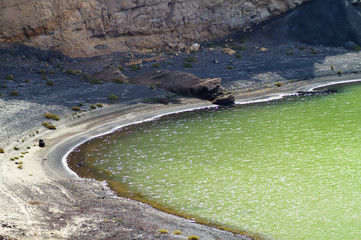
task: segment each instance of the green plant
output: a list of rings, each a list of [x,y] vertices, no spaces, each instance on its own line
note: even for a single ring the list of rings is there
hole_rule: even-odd
[[[96,106],[99,107],[103,107],[103,104],[101,103],[97,103]]]
[[[332,65],[330,66],[331,70],[334,70],[335,67]]]
[[[307,48],[303,46],[299,46],[298,49],[301,51],[305,50]]]
[[[151,85],[148,87],[152,90],[154,90],[156,88],[152,85]]]
[[[102,81],[98,79],[92,79],[91,78],[90,83],[95,84],[102,84]]]
[[[235,54],[236,58],[240,58],[238,59],[242,58],[241,54],[237,53]]]
[[[50,113],[45,113],[44,116],[45,118],[55,120],[57,121],[61,119],[60,118],[58,115]]]
[[[140,71],[141,69],[138,65],[134,64],[129,66],[131,67],[130,68],[132,72]]]
[[[50,74],[55,74],[55,71],[54,70],[50,70],[49,73]]]
[[[18,165],[17,168],[19,169],[23,169],[23,165]]]
[[[63,72],[70,75],[77,75],[83,73],[79,70],[67,69]]]
[[[84,106],[84,103],[80,102],[79,101],[78,106],[82,107],[80,106]]]
[[[29,79],[25,79],[24,82],[26,83],[30,83],[30,80]]]
[[[190,63],[197,62],[197,58],[193,57],[188,57],[184,60],[188,63]]]
[[[216,48],[216,45],[214,44],[210,44],[210,46],[208,47],[212,48]]]
[[[54,82],[52,81],[46,81],[46,83],[44,83],[48,86],[53,86],[54,84]]]
[[[0,98],[2,95],[2,93],[0,93]]]
[[[47,79],[47,76],[43,75],[45,76],[42,76],[42,79],[45,80]]]
[[[0,148],[0,153],[5,153],[4,149],[2,148]]]
[[[2,84],[2,88],[6,88],[8,87],[4,84],[3,86]]]
[[[18,96],[19,94],[19,92],[17,91],[11,91],[10,95],[13,96]]]
[[[294,55],[294,54],[293,50],[288,50],[285,54],[288,56],[293,55]]]
[[[188,237],[188,240],[199,240],[199,237],[194,235],[192,235]]]
[[[20,148],[16,146],[14,146],[13,149],[18,151]]]
[[[309,49],[311,50],[311,53],[315,55],[319,53],[313,48]]]
[[[190,62],[186,62],[184,65],[185,68],[192,68],[193,66]]]
[[[339,70],[335,73],[338,75],[341,75],[342,74],[341,70]]]
[[[51,124],[52,123],[46,122],[42,122],[42,125],[48,129],[53,130],[57,129],[56,128],[56,126]]]
[[[361,47],[357,45],[354,47],[355,52],[356,51],[360,51],[361,49]]]
[[[119,78],[115,78],[114,80],[113,78],[113,83],[120,84],[124,84],[124,80]]]
[[[233,69],[235,68],[231,65],[227,65],[227,69]]]
[[[92,104],[89,106],[91,110],[94,109],[98,108],[96,107],[98,106]]]
[[[117,95],[113,94],[112,94],[108,96],[108,100],[115,101],[119,99],[119,97]]]
[[[4,79],[9,80],[14,80],[14,76],[12,75],[8,75],[4,77]]]
[[[248,36],[242,36],[242,38],[238,41],[241,43],[245,43],[248,38]]]
[[[29,146],[27,146],[27,149],[31,149],[31,147]]]
[[[159,68],[160,66],[160,64],[159,63],[155,63],[151,66],[154,68]]]
[[[245,50],[246,48],[244,46],[240,45],[232,44],[230,47],[231,49],[236,50]]]
[[[124,70],[125,72],[125,68],[123,66],[119,65],[118,68],[119,70],[123,72]]]
[[[83,73],[82,76],[84,79],[89,80],[90,80],[91,76],[90,78],[90,75]]]
[[[282,86],[282,83],[281,82],[277,82],[276,81],[275,86],[280,87]]]
[[[40,69],[36,71],[36,73],[41,74],[46,74],[47,72],[47,71],[43,69]]]
[[[164,229],[159,229],[158,232],[162,234],[167,234],[168,232],[168,230]]]
[[[73,109],[72,110],[76,111],[80,111],[81,110],[79,106],[75,106],[71,108]]]
[[[178,235],[182,235],[182,232],[179,230],[175,230],[174,229],[173,234]]]

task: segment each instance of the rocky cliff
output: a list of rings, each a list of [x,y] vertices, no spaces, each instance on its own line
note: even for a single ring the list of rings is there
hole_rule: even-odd
[[[181,48],[193,42],[225,36],[235,30],[243,29],[286,11],[307,0],[60,0],[56,1],[42,0],[1,0],[0,5],[0,41],[23,43],[40,48],[57,50],[72,57],[84,57],[105,54],[116,51],[126,51],[130,50],[147,51],[159,48]]]

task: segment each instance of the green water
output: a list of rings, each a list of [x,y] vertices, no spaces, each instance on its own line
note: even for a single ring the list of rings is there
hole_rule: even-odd
[[[361,85],[342,87],[340,93],[321,96],[290,98],[280,101],[229,108],[210,109],[174,115],[139,125],[126,127],[113,134],[107,135],[89,142],[78,148],[70,157],[82,165],[81,169],[87,169],[89,176],[96,174],[121,182],[131,192],[143,195],[146,199],[176,210],[207,219],[208,221],[250,232],[255,232],[273,239],[361,239]]]

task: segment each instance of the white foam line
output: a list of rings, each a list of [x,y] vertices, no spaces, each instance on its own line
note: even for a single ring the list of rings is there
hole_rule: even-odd
[[[90,140],[98,137],[103,136],[118,130],[119,129],[129,126],[151,121],[160,118],[164,116],[181,113],[186,112],[190,112],[196,110],[210,108],[218,108],[218,105],[210,105],[208,106],[196,107],[160,114],[145,119],[117,126],[106,132],[91,137],[74,145],[62,158],[62,163],[66,171],[75,176],[79,179],[79,177],[75,172],[70,169],[67,163],[67,158],[70,153],[76,148],[86,142]],[[292,93],[282,93],[274,95],[265,96],[260,98],[250,99],[242,101],[236,101],[235,104],[238,105],[243,105],[255,103],[260,103],[265,102],[282,99],[282,98],[296,94],[297,90]],[[352,83],[357,82],[361,82],[361,79],[357,79],[353,80],[348,80],[335,82],[331,82],[320,85],[314,87],[310,87],[307,91],[312,91],[318,88],[320,88],[340,84]]]

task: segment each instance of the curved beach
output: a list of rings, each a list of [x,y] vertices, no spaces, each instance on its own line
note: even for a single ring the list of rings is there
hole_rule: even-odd
[[[92,137],[109,131],[120,126],[146,120],[164,114],[212,106],[208,101],[185,97],[179,97],[177,102],[166,105],[160,104],[150,104],[135,102],[120,103],[105,106],[76,119],[72,118],[71,111],[65,112],[61,120],[55,123],[58,130],[49,130],[40,128],[38,121],[33,121],[10,137],[1,140],[0,145],[4,147],[5,153],[1,154],[0,171],[0,205],[2,212],[0,219],[0,236],[4,239],[154,239],[156,236],[161,239],[185,239],[192,234],[204,239],[249,239],[249,237],[198,224],[191,220],[182,218],[158,211],[146,204],[115,196],[108,188],[105,183],[87,179],[80,179],[64,165],[64,156],[76,145]],[[267,100],[285,94],[292,94],[300,90],[309,90],[316,87],[344,81],[357,80],[359,76],[354,74],[341,76],[319,78],[287,84],[281,87],[262,88],[256,91],[236,94],[236,103],[243,103]],[[38,148],[38,139],[43,139],[47,145],[43,148]],[[167,229],[169,233],[165,235],[158,234],[158,229]],[[16,161],[23,161],[23,169],[18,169]],[[175,235],[171,233],[175,230],[183,231],[183,235]],[[15,101],[19,105],[24,105],[25,99]],[[15,156],[19,156],[18,160],[10,161]],[[31,103],[29,107],[34,107],[35,103]],[[14,150],[15,145],[21,150]],[[2,120],[1,125],[8,124]]]

